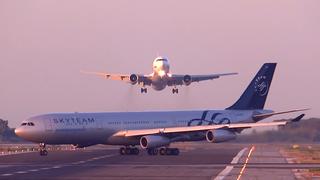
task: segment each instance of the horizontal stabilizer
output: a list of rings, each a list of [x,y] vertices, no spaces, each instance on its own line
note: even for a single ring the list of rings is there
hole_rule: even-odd
[[[298,112],[310,110],[311,109],[298,109],[294,110],[286,111],[278,112],[268,113],[255,115],[254,114],[253,119],[263,119],[276,115],[286,114],[289,113]]]

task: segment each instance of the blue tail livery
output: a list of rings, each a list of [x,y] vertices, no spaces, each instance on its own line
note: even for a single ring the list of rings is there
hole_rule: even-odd
[[[273,77],[277,63],[265,63],[258,72],[247,88],[236,103],[230,107],[226,109],[231,110],[248,110],[259,109],[263,109],[269,92]]]

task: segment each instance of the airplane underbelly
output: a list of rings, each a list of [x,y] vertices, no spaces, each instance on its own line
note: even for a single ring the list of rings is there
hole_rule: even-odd
[[[104,130],[102,131],[98,129],[86,129],[80,128],[82,129],[77,129],[73,128],[75,129],[57,129],[53,132],[48,132],[45,137],[42,142],[44,142],[48,144],[86,144],[90,143],[95,144],[104,144],[108,136],[110,136],[109,132],[108,130]]]
[[[167,85],[167,79],[165,78],[158,77],[152,80],[152,88],[159,91],[165,89],[165,88]]]

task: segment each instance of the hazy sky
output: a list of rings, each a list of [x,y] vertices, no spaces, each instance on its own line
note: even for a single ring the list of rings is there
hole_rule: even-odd
[[[319,83],[320,47],[320,1],[270,0],[226,1],[146,0],[83,1],[77,0],[56,1],[32,0],[28,1],[0,0],[0,118],[8,120],[11,127],[15,127],[23,120],[34,115],[52,112],[76,112],[126,111],[170,110],[185,109],[222,109],[230,105],[238,98],[264,62],[279,62],[266,107],[276,111],[309,107],[313,109],[307,113],[309,117],[320,117],[319,107],[320,87]],[[241,73],[237,76],[228,77],[180,88],[180,94],[172,96],[170,88],[157,92],[150,89],[148,93],[141,95],[139,88],[120,82],[108,81],[98,77],[81,74],[79,70],[100,71],[115,73],[151,73],[153,59],[158,55],[164,55],[169,58],[172,73],[193,74],[231,72],[235,71]]]

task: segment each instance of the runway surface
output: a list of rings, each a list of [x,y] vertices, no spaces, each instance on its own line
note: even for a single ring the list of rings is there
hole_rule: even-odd
[[[0,156],[0,179],[114,179],[175,179],[238,179],[266,179],[272,177],[272,179],[295,179],[292,169],[300,168],[319,167],[317,164],[288,164],[275,147],[264,145],[244,145],[234,144],[184,143],[175,146],[181,148],[181,154],[178,156],[150,156],[144,151],[137,156],[133,155],[122,156],[118,154],[118,150],[114,148],[89,148],[84,150],[66,151],[51,151],[47,157],[41,156],[36,152],[4,156]]]

